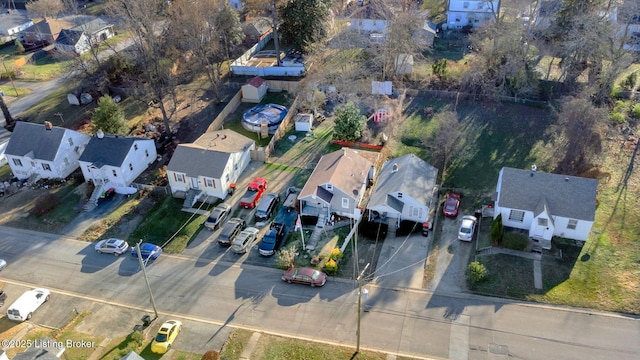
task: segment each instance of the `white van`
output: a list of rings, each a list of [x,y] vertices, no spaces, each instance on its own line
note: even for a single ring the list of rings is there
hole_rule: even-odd
[[[25,292],[15,301],[10,305],[7,311],[7,318],[14,321],[24,321],[30,319],[33,312],[49,299],[50,295],[50,291],[47,289],[41,288],[37,288]]]

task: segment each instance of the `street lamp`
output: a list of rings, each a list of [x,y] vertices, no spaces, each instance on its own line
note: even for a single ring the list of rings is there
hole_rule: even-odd
[[[155,302],[150,285],[147,275],[146,270],[146,262],[144,262],[142,258],[142,254],[140,248],[140,243],[142,242],[142,238],[136,245],[136,249],[140,266],[142,269],[144,277],[148,290],[150,298],[151,303],[153,307],[155,316],[154,320],[158,318],[158,313]]]
[[[360,345],[361,322],[361,316],[362,310],[361,312],[362,304],[362,296],[363,292],[362,285],[364,274],[368,268],[370,264],[371,263],[367,263],[365,267],[360,274],[357,279],[359,287],[358,302],[358,306],[357,329],[357,343],[356,354],[359,353]]]

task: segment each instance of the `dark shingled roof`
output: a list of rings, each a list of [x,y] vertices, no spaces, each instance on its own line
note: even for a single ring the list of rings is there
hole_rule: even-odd
[[[92,137],[86,147],[79,160],[82,161],[91,163],[98,168],[100,168],[106,165],[120,167],[124,161],[135,141],[140,140],[148,140],[134,137],[127,137],[119,135],[103,135],[105,136],[101,139],[96,136]]]
[[[497,202],[498,206],[506,208],[523,210],[539,213],[545,206],[551,215],[580,220],[594,221],[598,181],[594,179],[585,178],[504,167],[501,171],[502,175],[500,191]]]
[[[81,37],[83,33],[82,31],[67,29],[61,31],[57,39],[56,38],[56,43],[75,46],[77,44]]]
[[[65,134],[66,129],[54,126],[51,130],[46,130],[44,124],[38,124],[18,121],[11,136],[5,152],[7,155],[24,156],[31,152],[30,156],[35,159],[50,161],[54,160]]]

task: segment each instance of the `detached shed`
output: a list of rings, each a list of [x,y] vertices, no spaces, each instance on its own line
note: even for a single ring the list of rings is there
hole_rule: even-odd
[[[313,120],[313,115],[311,114],[304,114],[300,113],[302,114],[297,114],[295,118],[295,129],[296,131],[307,132],[311,131]]]
[[[252,78],[241,88],[242,92],[242,102],[260,103],[267,92],[268,86],[266,81],[260,77],[257,76]]]

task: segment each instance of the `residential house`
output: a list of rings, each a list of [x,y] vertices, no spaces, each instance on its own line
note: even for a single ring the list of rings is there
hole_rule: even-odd
[[[438,169],[413,154],[409,154],[387,161],[379,171],[374,190],[369,200],[367,207],[369,211],[369,221],[377,221],[384,222],[388,219],[394,219],[397,227],[404,220],[420,223],[431,221],[429,215],[438,207],[436,194]]]
[[[334,152],[322,156],[298,197],[300,204],[301,215],[318,217],[319,224],[329,219],[332,214],[357,219],[362,215],[359,207],[366,189],[373,179],[375,172],[372,162],[361,156],[358,151],[347,148],[343,148]]]
[[[62,30],[55,42],[55,46],[57,50],[80,55],[90,50],[92,46],[94,46],[109,38],[113,37],[115,33],[113,27],[113,25],[99,18],[95,18],[81,25],[68,29]]]
[[[21,40],[25,45],[45,43],[50,45],[55,43],[56,40],[59,36],[63,29],[67,29],[75,27],[77,25],[69,19],[54,19],[44,18],[43,20],[23,30],[21,36]]]
[[[167,167],[167,176],[173,197],[186,199],[184,206],[188,208],[193,206],[195,202],[201,199],[206,202],[213,202],[218,199],[224,199],[228,194],[230,186],[238,181],[243,171],[250,162],[250,151],[255,150],[255,144],[253,140],[228,129],[204,133],[194,143],[178,145]]]
[[[551,246],[551,238],[555,236],[582,241],[586,241],[591,231],[596,210],[597,180],[572,176],[540,172],[535,170],[535,164],[530,171],[506,167],[502,168],[499,174],[494,212],[494,218],[501,214],[503,226],[525,230],[533,240],[539,242],[542,247],[548,250]]]
[[[33,25],[33,21],[28,15],[26,11],[22,10],[3,9],[2,13],[0,13],[0,36],[3,37],[10,36],[8,37],[13,37],[17,36],[17,34]]]
[[[110,188],[114,188],[116,192],[129,193],[128,187],[156,160],[157,156],[155,141],[151,139],[124,136],[120,135],[106,135],[99,130],[98,133],[91,138],[79,160],[80,165],[85,181],[92,182],[96,188],[94,194],[100,194]]]
[[[90,139],[88,135],[72,130],[54,126],[49,122],[39,124],[17,121],[15,127],[5,151],[5,155],[14,176],[20,179],[30,179],[34,181],[40,178],[47,178],[52,179],[68,177],[79,165],[79,159]]]
[[[462,27],[469,25],[473,27],[478,27],[488,22],[495,21],[500,9],[500,0],[486,1],[488,0],[450,0],[447,12],[447,25],[449,29],[462,29]]]
[[[394,18],[394,12],[382,1],[369,1],[368,3],[361,6],[359,6],[354,3],[349,5],[348,16],[350,19],[350,29],[356,31],[368,33],[385,34],[390,23]]]
[[[264,17],[260,17],[247,21],[243,25],[243,30],[246,37],[245,40],[246,43],[252,45],[257,43],[268,35],[272,32],[272,20],[268,18]]]

